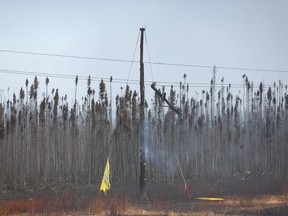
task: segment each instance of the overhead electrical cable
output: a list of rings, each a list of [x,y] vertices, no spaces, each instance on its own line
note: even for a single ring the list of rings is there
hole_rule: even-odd
[[[139,61],[121,59],[109,58],[92,57],[86,56],[69,55],[59,54],[44,53],[36,52],[19,51],[13,50],[8,50],[0,49],[0,52],[13,53],[22,54],[35,55],[44,56],[57,57],[70,58],[83,59],[90,60],[109,61],[116,62],[135,63],[139,63]],[[288,70],[268,69],[253,68],[239,67],[218,66],[217,67],[218,69],[229,70],[253,71],[262,72],[286,73],[288,73]],[[187,64],[176,63],[158,62],[154,62],[148,61],[150,62],[143,62],[151,64],[167,66],[184,67],[204,68],[209,69],[213,69],[214,66],[203,65]]]
[[[76,75],[63,74],[57,73],[37,72],[17,70],[5,69],[1,69],[0,67],[0,73],[12,74],[16,74],[34,76],[51,77],[67,79],[71,79],[74,80]],[[122,78],[113,78],[113,82],[115,83],[130,84],[134,85],[139,84],[139,80],[129,80],[127,83],[127,80]],[[188,82],[189,87],[200,88],[207,88],[211,87],[211,83],[192,82]],[[179,82],[175,82],[161,81],[157,82],[156,80],[157,85],[160,86],[171,87],[169,86],[173,85],[173,87],[180,87],[180,86]],[[104,80],[102,81],[109,82],[111,78],[106,77],[102,77],[90,76],[91,80],[94,81],[99,81]],[[228,87],[231,86],[231,88],[243,88],[243,84],[239,84],[235,83],[234,84],[228,83],[227,84],[223,84],[224,87]],[[88,76],[78,75],[78,79],[81,80],[87,80]],[[150,86],[153,81],[149,80],[148,80],[144,82],[146,86]],[[221,87],[223,85],[221,84],[216,84],[217,87]],[[272,86],[275,84],[268,84],[270,85],[265,84],[265,86]]]

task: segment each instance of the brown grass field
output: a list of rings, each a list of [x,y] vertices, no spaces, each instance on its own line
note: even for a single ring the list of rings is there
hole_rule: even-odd
[[[48,188],[36,191],[29,191],[23,192],[1,189],[0,198],[0,215],[101,215],[105,216],[144,215],[205,215],[288,215],[288,185],[286,180],[267,180],[259,179],[258,181],[246,180],[230,182],[222,182],[218,181],[204,182],[200,181],[188,184],[188,191],[184,192],[184,186],[180,184],[147,184],[147,193],[148,199],[141,200],[139,194],[138,189],[136,185],[113,185],[106,197],[104,194],[99,193],[99,185],[83,186],[75,186],[71,185],[54,188]],[[222,198],[218,200],[200,199],[201,198]]]

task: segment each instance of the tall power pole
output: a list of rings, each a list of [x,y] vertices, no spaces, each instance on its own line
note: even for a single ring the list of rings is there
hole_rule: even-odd
[[[140,189],[141,197],[143,198],[147,198],[146,191],[146,168],[145,147],[145,126],[144,128],[145,113],[144,109],[145,105],[145,96],[144,75],[144,71],[143,52],[143,48],[144,34],[145,28],[140,28],[141,33],[140,44]]]

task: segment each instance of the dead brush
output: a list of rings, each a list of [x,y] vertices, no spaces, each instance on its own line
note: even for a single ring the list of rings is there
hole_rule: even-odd
[[[56,193],[51,196],[47,197],[47,205],[48,211],[57,212],[62,212],[68,210],[74,210],[78,207],[76,205],[78,200],[76,196],[70,188],[65,188],[64,190]]]
[[[119,195],[114,196],[109,206],[109,213],[108,211],[107,216],[123,216],[125,213],[127,211],[129,202],[128,203],[128,198],[124,196],[120,195]]]
[[[61,207],[65,209],[71,209],[73,206],[73,200],[75,199],[74,195],[70,189],[65,189],[63,193],[61,203]]]
[[[90,205],[88,211],[89,209],[89,213],[95,214],[97,215],[104,211],[105,211],[105,200],[102,198],[98,198],[100,197],[96,198],[96,200],[92,201]]]
[[[149,200],[148,204],[148,208],[149,208],[159,211],[165,210],[165,202],[166,204],[165,198],[166,200],[165,194],[161,193],[157,193],[156,195],[156,193],[152,195]]]
[[[41,199],[16,199],[18,200],[13,200],[1,201],[0,204],[0,215],[10,215],[21,214],[25,214],[29,213],[29,215],[43,213],[43,209],[45,209],[45,201]]]
[[[287,180],[284,180],[278,177],[278,178],[273,179],[271,186],[272,184],[273,186],[272,191],[273,193],[278,194],[288,192]]]

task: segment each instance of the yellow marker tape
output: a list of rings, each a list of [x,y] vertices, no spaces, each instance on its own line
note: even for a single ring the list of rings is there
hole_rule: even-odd
[[[193,199],[199,200],[214,201],[222,201],[225,199],[223,198],[209,197],[198,197],[200,198],[195,198]]]

